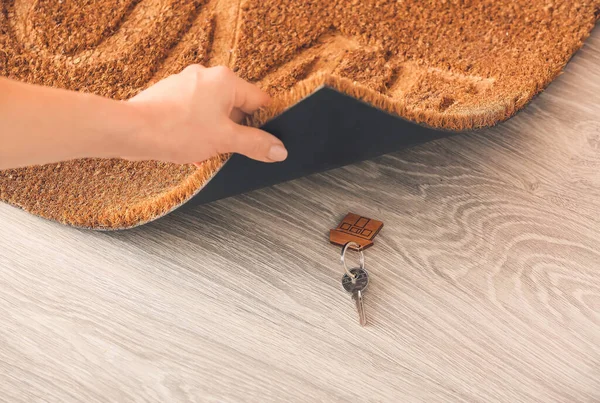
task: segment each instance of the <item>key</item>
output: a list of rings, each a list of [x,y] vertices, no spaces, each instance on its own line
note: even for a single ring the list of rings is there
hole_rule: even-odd
[[[342,285],[345,290],[352,295],[352,299],[356,302],[355,303],[359,318],[359,322],[361,326],[366,326],[367,322],[363,299],[364,292],[368,285],[369,281],[368,272],[363,268],[356,268],[348,270],[354,277],[353,279],[347,272],[342,278]]]

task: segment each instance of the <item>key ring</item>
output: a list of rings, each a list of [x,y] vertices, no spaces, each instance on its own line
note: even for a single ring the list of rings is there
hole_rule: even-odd
[[[345,257],[346,252],[349,247],[356,247],[359,253],[360,264],[360,268],[364,270],[365,268],[365,263],[364,254],[362,249],[360,245],[354,242],[347,242],[342,248],[341,256],[340,260],[348,276],[354,280],[356,277],[348,268],[346,264]]]

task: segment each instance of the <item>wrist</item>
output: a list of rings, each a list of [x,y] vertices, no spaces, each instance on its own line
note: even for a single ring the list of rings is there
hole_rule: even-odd
[[[114,117],[116,121],[108,128],[108,135],[107,144],[110,144],[110,158],[122,158],[136,160],[153,159],[149,152],[150,147],[149,142],[150,134],[153,130],[153,126],[151,114],[147,113],[143,108],[139,108],[135,103],[127,101],[116,101],[118,112],[115,113]]]
[[[72,102],[75,107],[72,112],[81,118],[74,121],[80,124],[73,128],[79,134],[68,138],[79,140],[70,144],[75,148],[71,157],[78,158],[121,158],[128,155],[135,155],[136,137],[144,128],[144,120],[128,106],[127,102],[109,99],[90,94],[78,93],[76,102]]]

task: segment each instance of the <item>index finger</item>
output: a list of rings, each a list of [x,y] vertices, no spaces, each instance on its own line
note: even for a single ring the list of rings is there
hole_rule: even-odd
[[[270,99],[269,95],[257,86],[235,75],[235,92],[234,107],[239,109],[248,115],[253,113],[263,106],[269,103]]]

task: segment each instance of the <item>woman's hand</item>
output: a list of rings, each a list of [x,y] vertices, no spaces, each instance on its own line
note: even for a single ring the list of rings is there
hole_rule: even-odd
[[[257,160],[268,162],[283,161],[288,154],[280,140],[261,130],[239,125],[245,115],[253,112],[270,101],[268,96],[255,86],[239,78],[231,71],[222,67],[206,68],[193,64],[180,73],[166,78],[127,101],[118,101],[91,94],[26,84],[0,77],[0,169],[11,168],[69,160],[77,158],[111,158],[120,157],[135,160],[156,160],[179,163],[197,163],[221,153],[237,152]]]
[[[261,130],[240,125],[245,115],[252,113],[269,102],[269,96],[257,87],[239,78],[230,70],[224,67],[205,68],[199,65],[191,65],[178,74],[169,77],[148,88],[127,102],[132,106],[145,123],[135,136],[131,145],[132,155],[122,156],[128,159],[139,160],[149,159],[181,163],[200,162],[218,154],[235,152],[263,162],[275,162],[284,160],[287,156],[287,151],[279,139]]]

